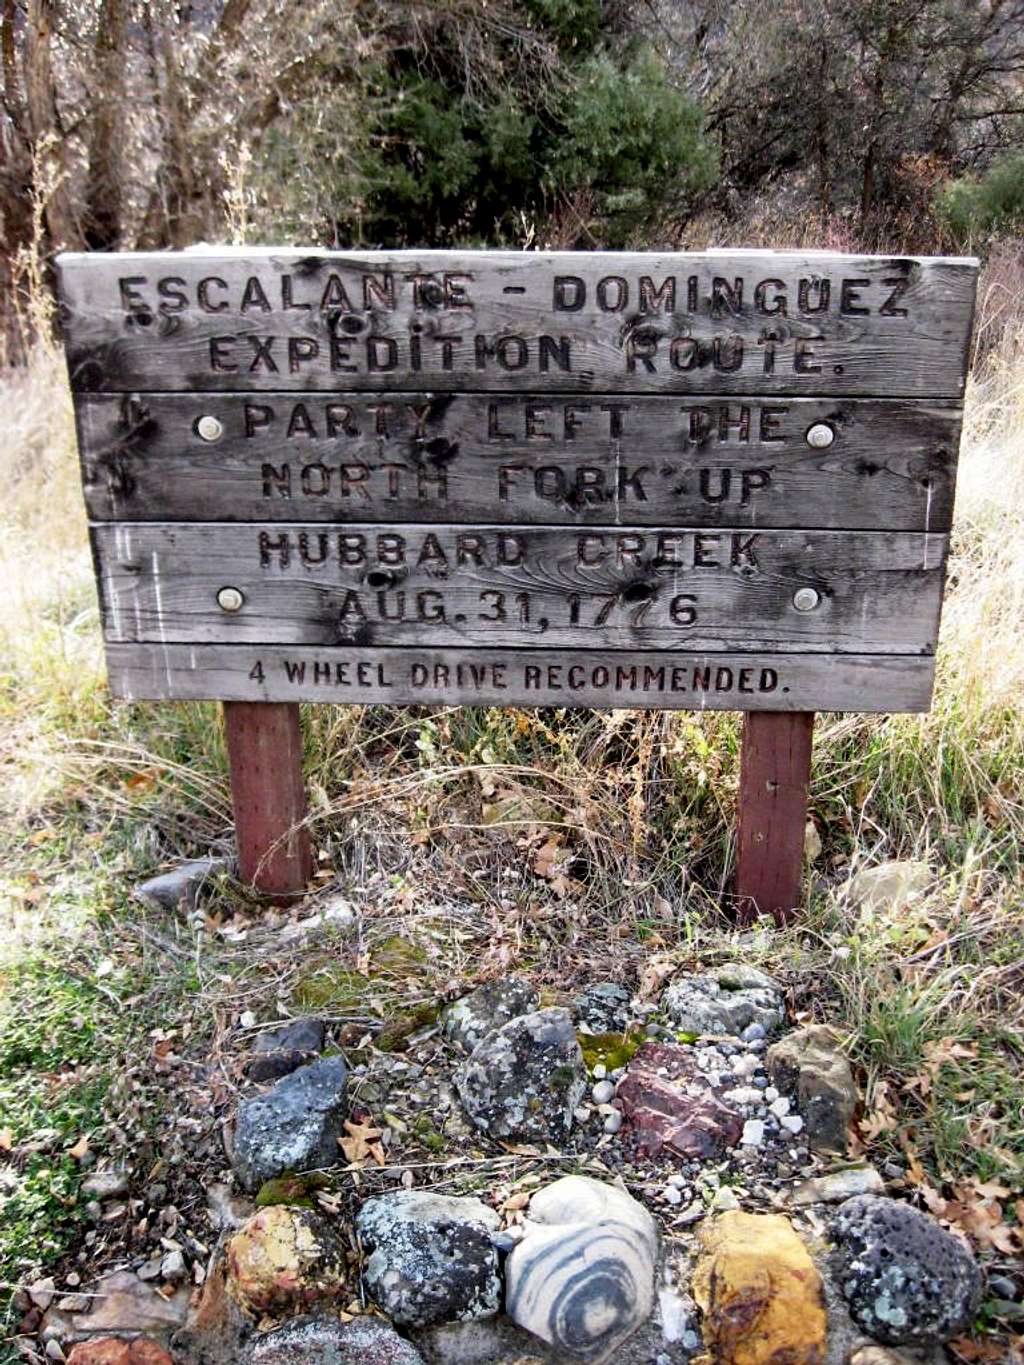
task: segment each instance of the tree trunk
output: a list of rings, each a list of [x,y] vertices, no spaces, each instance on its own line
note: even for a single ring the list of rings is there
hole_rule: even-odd
[[[97,98],[90,131],[86,188],[84,233],[86,246],[94,250],[117,250],[121,243],[122,227],[123,172],[122,162],[125,98],[125,44],[126,0],[103,0],[100,11],[94,53]]]
[[[28,0],[25,43],[25,78],[27,121],[35,170],[35,191],[44,197],[44,217],[51,248],[56,250],[81,246],[81,238],[75,223],[65,182],[66,173],[64,147],[59,121],[52,67],[52,37],[55,6],[53,0]]]

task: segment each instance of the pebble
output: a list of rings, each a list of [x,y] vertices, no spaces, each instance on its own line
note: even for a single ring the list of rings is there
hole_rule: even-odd
[[[90,1305],[90,1300],[88,1296],[83,1294],[70,1294],[59,1299],[56,1306],[61,1312],[78,1313],[86,1311]]]
[[[774,1086],[769,1086],[765,1088],[764,1097],[770,1104],[780,1097],[778,1089]]]
[[[181,1252],[176,1250],[167,1253],[164,1257],[161,1264],[161,1275],[164,1280],[174,1282],[184,1278],[187,1272],[186,1262]]]
[[[740,1036],[742,1041],[749,1043],[754,1041],[763,1040],[766,1036],[766,1032],[763,1026],[757,1022],[753,1022],[744,1028]]]
[[[66,1357],[62,1347],[57,1339],[51,1339],[46,1344],[45,1351],[46,1359],[59,1362],[65,1361]]]
[[[34,1306],[42,1311],[47,1311],[56,1293],[56,1284],[52,1277],[38,1280],[28,1288],[28,1296]]]
[[[996,1297],[1003,1300],[1012,1301],[1016,1299],[1018,1292],[1016,1284],[1009,1276],[996,1275],[988,1277],[988,1290]]]
[[[162,1259],[154,1259],[145,1263],[137,1269],[136,1273],[139,1279],[143,1281],[147,1281],[154,1280],[160,1277],[162,1263]]]
[[[798,1115],[787,1115],[780,1120],[782,1126],[790,1132],[794,1134],[798,1133],[803,1129],[804,1123],[803,1119]]]
[[[778,1118],[781,1119],[788,1115],[791,1107],[791,1101],[786,1096],[779,1096],[770,1104],[770,1112]]]
[[[762,1097],[759,1090],[751,1086],[740,1086],[725,1092],[723,1098],[735,1104],[750,1105],[759,1103]]]
[[[610,1080],[602,1079],[597,1082],[593,1087],[592,1092],[592,1099],[597,1104],[604,1104],[610,1102],[615,1093],[615,1086]]]
[[[617,1110],[612,1110],[605,1118],[603,1127],[606,1134],[616,1134],[620,1129],[623,1122],[623,1117],[621,1112]]]
[[[665,1186],[662,1192],[662,1197],[664,1201],[673,1206],[678,1206],[682,1201],[682,1195],[679,1189],[670,1184]]]
[[[595,1080],[598,1081],[605,1079],[607,1075],[607,1069],[604,1063],[598,1062],[593,1068],[592,1074]]]
[[[740,1208],[740,1201],[730,1186],[721,1186],[712,1200],[712,1208],[719,1212],[733,1211]]]
[[[95,1172],[84,1180],[81,1187],[83,1194],[92,1199],[105,1200],[116,1198],[125,1194],[128,1188],[128,1176],[124,1170],[106,1170]]]
[[[744,1124],[741,1140],[741,1145],[755,1147],[761,1145],[764,1139],[764,1124],[761,1120],[751,1119]]]
[[[677,1173],[669,1177],[668,1184],[678,1189],[683,1189],[687,1186],[687,1181],[686,1177],[678,1173]]]

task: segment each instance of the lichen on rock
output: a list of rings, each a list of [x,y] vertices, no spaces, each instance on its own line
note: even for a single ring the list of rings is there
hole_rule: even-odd
[[[244,1312],[256,1317],[276,1312],[298,1312],[340,1299],[348,1289],[347,1247],[341,1233],[323,1217],[311,1210],[277,1205],[258,1210],[229,1240],[225,1249],[228,1293]]]
[[[781,987],[773,978],[753,967],[732,962],[700,974],[687,973],[676,976],[663,993],[662,1004],[669,1017],[678,1028],[698,1036],[737,1036],[751,1024],[759,1024],[768,1034],[776,1030],[783,1024],[784,1011]]]

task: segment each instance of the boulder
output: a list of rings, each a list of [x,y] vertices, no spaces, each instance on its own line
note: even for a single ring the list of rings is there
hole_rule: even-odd
[[[935,1219],[903,1202],[872,1195],[860,1195],[841,1205],[833,1219],[832,1232],[837,1278],[855,1321],[869,1334],[887,1345],[940,1342],[968,1329],[980,1303],[982,1288],[981,1272],[967,1244],[941,1226]]]
[[[322,1020],[307,1017],[290,1021],[274,1029],[263,1032],[254,1041],[252,1050],[256,1055],[246,1068],[249,1079],[259,1082],[278,1079],[290,1074],[312,1059],[323,1050],[325,1039],[325,1028]]]
[[[243,1101],[238,1110],[235,1129],[232,1163],[236,1175],[245,1190],[254,1191],[268,1180],[290,1171],[302,1172],[333,1164],[341,1156],[337,1141],[343,1132],[347,1070],[341,1056],[324,1058],[303,1067],[278,1082],[269,1093]]]
[[[766,1069],[777,1089],[794,1096],[805,1125],[805,1138],[812,1149],[821,1152],[843,1152],[847,1150],[849,1126],[854,1116],[859,1097],[850,1064],[838,1046],[835,1034],[825,1025],[811,1025],[791,1032],[767,1050]]]
[[[630,1021],[631,1003],[631,993],[625,986],[612,981],[593,983],[572,1001],[572,1009],[578,1024],[593,1034],[625,1033]]]
[[[721,1098],[723,1087],[714,1087],[698,1066],[694,1050],[685,1046],[648,1042],[636,1052],[617,1088],[616,1097],[629,1124],[638,1152],[655,1156],[664,1149],[683,1159],[714,1159],[739,1142],[744,1127],[742,1117]]]
[[[775,980],[755,968],[742,964],[727,964],[700,974],[683,974],[673,979],[663,994],[662,1005],[675,1027],[687,1033],[715,1036],[737,1036],[751,1024],[758,1024],[768,1034],[778,1029],[784,1021],[784,1007],[781,988]]]
[[[859,870],[850,880],[845,888],[846,898],[862,918],[898,919],[907,909],[926,895],[935,884],[935,875],[927,862],[915,860],[893,860]]]
[[[485,983],[468,995],[453,1003],[442,1015],[442,1033],[445,1038],[468,1054],[472,1053],[486,1035],[517,1017],[533,1012],[538,1006],[538,994],[530,983],[516,976]]]
[[[569,1175],[533,1195],[522,1239],[511,1249],[506,1265],[506,1312],[518,1325],[552,1345],[557,1359],[600,1361],[607,1359],[648,1319],[654,1303],[658,1242],[657,1226],[649,1213],[624,1190],[584,1177]]]
[[[698,1234],[703,1249],[693,1278],[693,1294],[703,1313],[704,1338],[710,1358],[734,1365],[820,1365],[825,1361],[827,1324],[823,1284],[807,1250],[786,1217],[730,1211],[703,1222]]]
[[[119,1338],[107,1337],[81,1342],[73,1346],[67,1357],[67,1365],[173,1365],[172,1358],[165,1349],[152,1340],[140,1337],[129,1341]]]
[[[243,1311],[256,1317],[273,1312],[300,1312],[340,1299],[347,1291],[347,1246],[340,1230],[312,1210],[275,1204],[257,1211],[227,1243],[225,1251],[228,1294]]]
[[[587,1086],[585,1065],[568,1010],[553,1007],[539,1010],[514,1019],[486,1036],[456,1074],[456,1085],[465,1110],[475,1125],[493,1138],[559,1143],[566,1139]]]
[[[400,1326],[417,1327],[489,1317],[497,1313],[502,1303],[498,1252],[491,1239],[502,1221],[495,1211],[478,1200],[410,1190],[386,1194],[369,1199],[362,1207],[355,1223],[365,1250],[372,1252],[364,1269],[364,1281],[375,1302]]]
[[[249,1365],[423,1365],[423,1357],[388,1324],[377,1318],[363,1316],[344,1323],[335,1318],[317,1316],[293,1319],[256,1340],[247,1358]]]

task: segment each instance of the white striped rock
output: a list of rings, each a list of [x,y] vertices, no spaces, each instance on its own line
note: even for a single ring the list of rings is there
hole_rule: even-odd
[[[603,1362],[648,1318],[653,1308],[658,1242],[656,1225],[649,1212],[623,1190],[586,1177],[569,1176],[555,1182],[532,1197],[524,1238],[512,1249],[506,1264],[506,1312],[520,1326],[551,1344],[560,1359]]]

